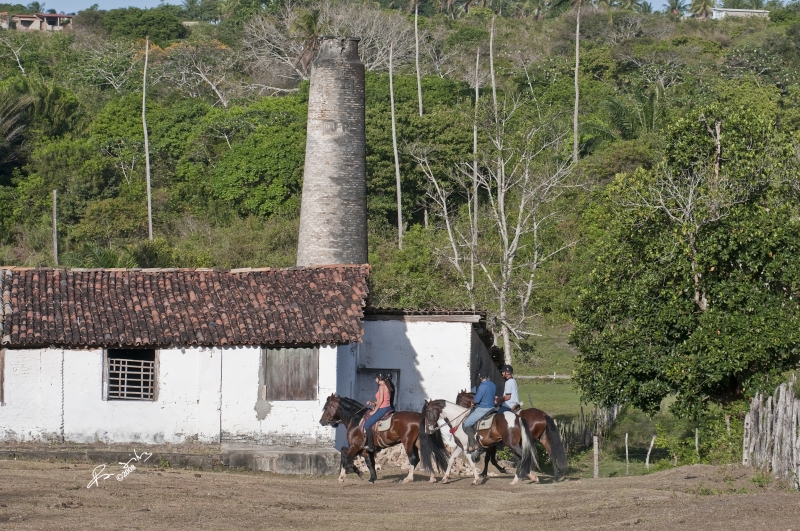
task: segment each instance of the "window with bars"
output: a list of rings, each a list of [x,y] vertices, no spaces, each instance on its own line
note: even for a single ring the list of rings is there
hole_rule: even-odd
[[[135,400],[154,401],[156,397],[156,349],[107,349],[105,358],[106,378],[106,400]]]

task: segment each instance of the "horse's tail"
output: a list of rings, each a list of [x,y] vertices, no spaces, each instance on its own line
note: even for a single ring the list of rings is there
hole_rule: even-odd
[[[520,463],[517,469],[517,477],[525,477],[530,474],[532,465],[540,470],[535,447],[532,441],[528,424],[523,417],[517,416],[520,426],[520,430],[522,446],[522,454],[520,457]]]
[[[567,468],[567,459],[565,449],[557,427],[552,417],[545,415],[546,421],[546,426],[543,438],[548,442],[550,457],[554,465],[564,470]]]
[[[441,473],[447,469],[448,457],[440,429],[436,429],[434,433],[430,435],[425,432],[425,421],[423,417],[420,423],[419,439],[420,449],[421,468],[426,471],[432,473],[434,472],[434,465]]]

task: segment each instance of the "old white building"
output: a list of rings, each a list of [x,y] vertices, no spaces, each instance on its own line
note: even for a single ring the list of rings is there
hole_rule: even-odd
[[[473,312],[384,310],[367,308],[369,265],[226,271],[200,270],[132,270],[0,269],[0,441],[54,441],[124,443],[243,442],[262,445],[333,449],[336,434],[318,423],[326,397],[335,392],[364,402],[375,394],[374,374],[389,372],[395,376],[397,409],[419,410],[427,397],[454,399],[458,391],[473,384],[478,368],[496,371],[486,349],[489,340],[482,314]]]

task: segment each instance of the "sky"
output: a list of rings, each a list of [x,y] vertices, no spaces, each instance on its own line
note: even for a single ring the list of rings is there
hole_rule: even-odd
[[[108,10],[123,7],[131,7],[148,8],[157,6],[162,2],[159,0],[48,0],[44,0],[45,9],[54,9],[58,12],[71,13],[76,13],[97,3],[100,9]],[[25,5],[31,0],[1,0],[5,3],[9,3],[14,4],[19,3]],[[176,4],[181,4],[181,0],[174,0],[163,3]]]

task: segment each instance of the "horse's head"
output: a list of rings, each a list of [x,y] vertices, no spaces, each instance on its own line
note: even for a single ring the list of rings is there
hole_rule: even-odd
[[[332,394],[328,398],[324,406],[322,416],[320,420],[320,424],[325,426],[338,427],[340,420],[338,414],[340,399],[336,394]]]
[[[438,422],[445,403],[444,400],[431,400],[425,402],[421,413],[423,417],[425,425],[425,433],[431,435],[438,429]]]
[[[474,393],[471,393],[463,389],[457,396],[456,400],[456,404],[461,407],[470,408],[472,404],[472,401],[474,397]]]

